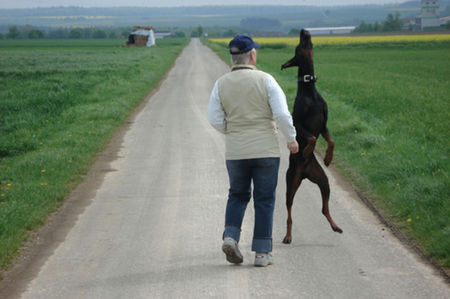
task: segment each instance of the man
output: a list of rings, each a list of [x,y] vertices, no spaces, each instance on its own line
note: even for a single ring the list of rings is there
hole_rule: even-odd
[[[226,147],[226,164],[229,177],[230,187],[225,216],[225,226],[222,249],[226,255],[227,262],[238,264],[243,262],[243,257],[238,246],[242,223],[246,207],[251,197],[251,181],[254,187],[253,193],[255,217],[252,251],[256,251],[255,260],[255,266],[266,266],[272,263],[272,233],[273,215],[280,157],[280,150],[278,139],[277,126],[286,138],[288,149],[293,153],[298,152],[298,145],[296,139],[296,132],[286,102],[286,98],[280,87],[272,76],[266,73],[255,69],[256,61],[256,48],[259,48],[259,44],[246,35],[238,35],[228,44],[233,64],[231,72],[218,79],[211,93],[208,109],[208,119],[212,126],[225,135]]]

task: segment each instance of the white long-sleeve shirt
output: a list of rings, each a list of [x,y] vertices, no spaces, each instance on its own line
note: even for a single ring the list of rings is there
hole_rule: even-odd
[[[282,133],[288,142],[292,142],[295,141],[296,135],[296,131],[293,125],[292,118],[287,106],[286,97],[281,88],[276,81],[271,75],[266,73],[266,86],[269,99],[269,104],[271,108],[275,122],[278,128]],[[208,108],[208,119],[211,125],[221,133],[226,134],[227,125],[226,120],[226,114],[221,103],[219,92],[218,83],[216,82],[211,93]]]

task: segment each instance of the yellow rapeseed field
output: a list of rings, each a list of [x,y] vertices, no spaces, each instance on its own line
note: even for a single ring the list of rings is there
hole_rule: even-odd
[[[384,35],[362,36],[313,36],[313,43],[316,45],[343,45],[348,44],[371,43],[396,42],[418,42],[441,41],[450,41],[450,34],[430,34],[426,35]],[[277,44],[298,45],[299,39],[298,37],[269,37],[259,38],[253,38],[262,45],[267,44]],[[231,38],[211,38],[210,41],[220,43],[228,44]]]

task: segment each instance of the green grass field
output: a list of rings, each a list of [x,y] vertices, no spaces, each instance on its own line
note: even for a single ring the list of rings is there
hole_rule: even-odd
[[[158,45],[151,48],[121,48],[121,40],[49,40],[27,41],[0,41],[0,127],[0,269],[4,269],[17,253],[20,246],[30,233],[44,222],[48,214],[56,209],[87,172],[96,153],[102,149],[116,130],[162,78],[188,40],[158,40]]]
[[[450,43],[412,43],[347,46],[316,47],[315,52],[315,71],[319,78],[316,87],[328,103],[329,111],[328,127],[336,143],[334,165],[377,205],[432,258],[446,267],[450,267],[450,184],[448,175],[450,143]],[[258,67],[274,75],[285,92],[291,108],[295,98],[297,87],[296,80],[297,70],[293,68],[280,71],[280,65],[293,56],[294,48],[285,46],[278,49],[265,48],[258,50]],[[228,63],[229,56],[225,46],[209,43]]]

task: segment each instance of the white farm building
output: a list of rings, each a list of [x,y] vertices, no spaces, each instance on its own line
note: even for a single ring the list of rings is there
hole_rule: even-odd
[[[128,46],[136,46],[141,47],[143,46],[150,47],[156,44],[155,41],[155,37],[154,28],[151,26],[134,26],[132,30],[132,31],[128,37],[128,40],[126,44]]]
[[[439,13],[440,5],[439,0],[422,0],[421,3],[421,13],[419,17],[420,21],[420,27],[423,31],[424,28],[431,27],[439,27],[440,25]]]
[[[342,27],[325,27],[307,28],[304,29],[308,30],[311,34],[312,35],[324,35],[343,34],[348,34],[352,32],[356,27],[354,26],[344,26]]]

